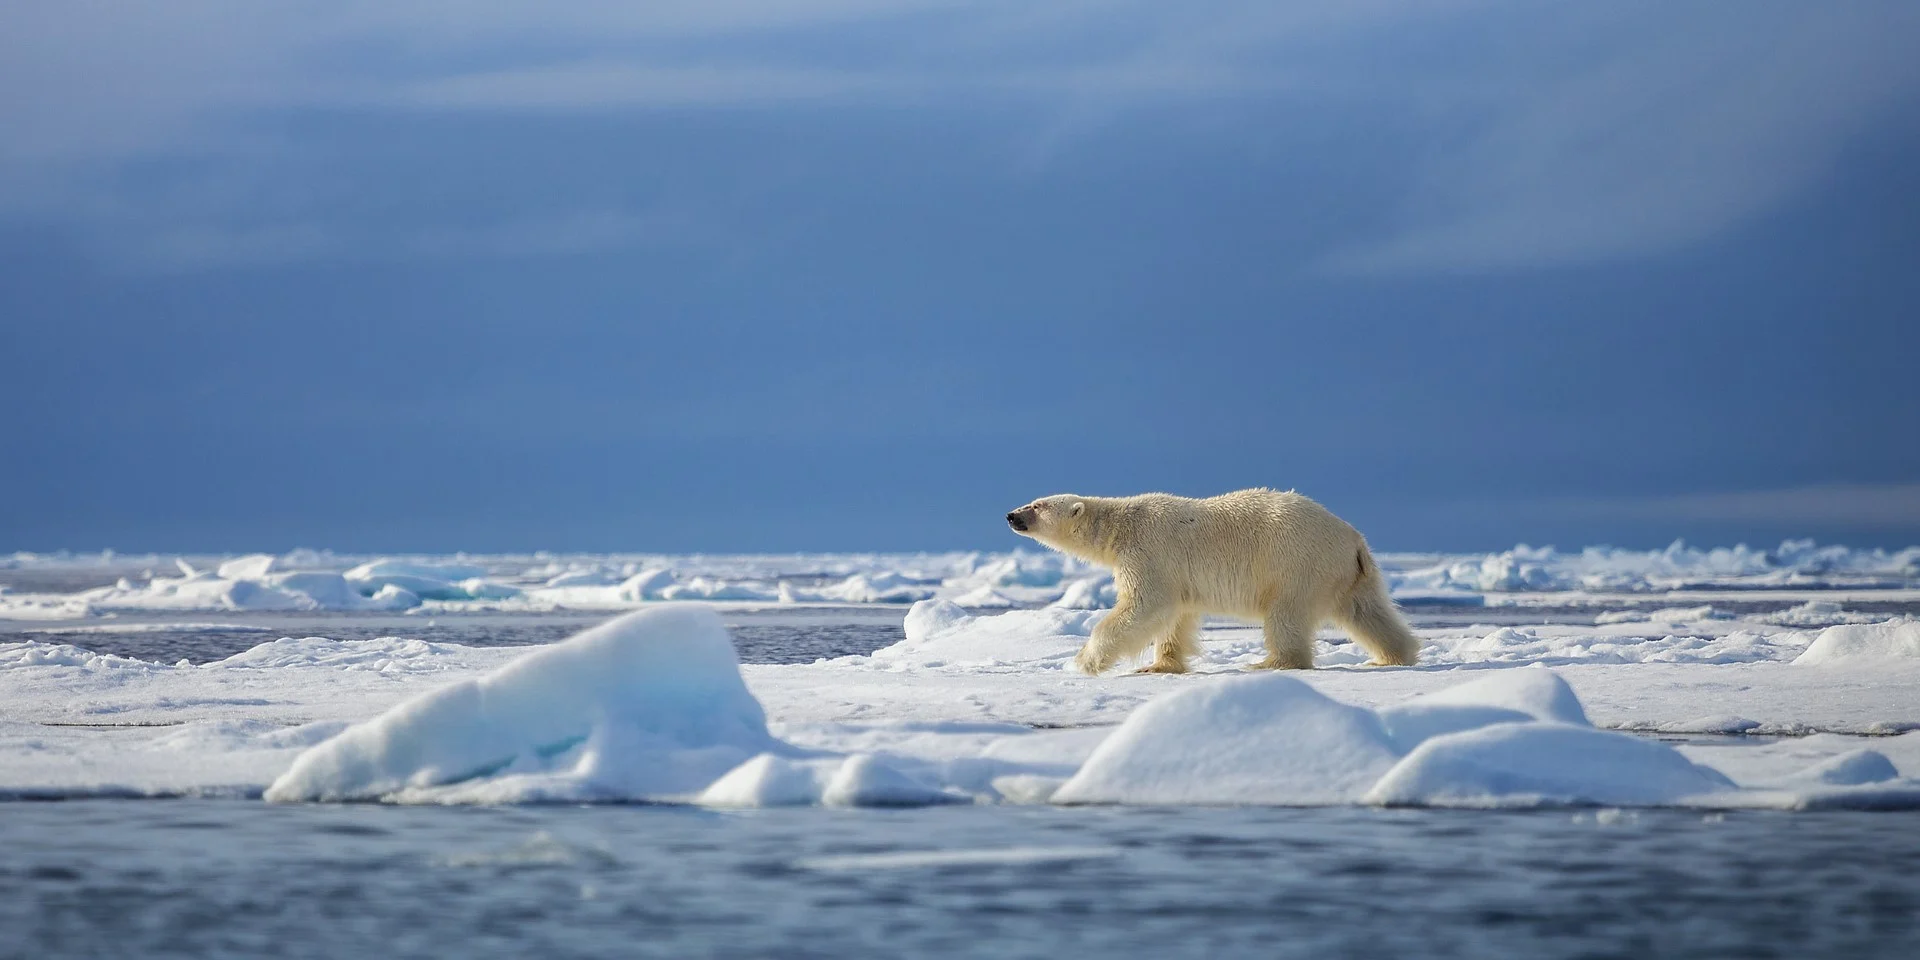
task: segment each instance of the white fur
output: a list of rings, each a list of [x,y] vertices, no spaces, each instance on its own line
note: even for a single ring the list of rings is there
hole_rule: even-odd
[[[1312,499],[1294,492],[1248,489],[1201,500],[1157,493],[1115,498],[1057,495],[1038,500],[1008,515],[1016,531],[1054,548],[1112,568],[1119,596],[1115,610],[1098,625],[1074,662],[1085,672],[1096,675],[1155,644],[1156,657],[1146,672],[1185,672],[1188,660],[1199,653],[1198,630],[1204,614],[1222,614],[1261,621],[1269,655],[1258,668],[1311,668],[1314,632],[1327,620],[1339,625],[1380,664],[1412,664],[1420,643],[1400,616],[1361,534]]]

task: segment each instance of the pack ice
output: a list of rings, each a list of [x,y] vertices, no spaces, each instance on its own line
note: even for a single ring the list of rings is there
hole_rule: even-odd
[[[1449,807],[1531,807],[1544,805],[1854,807],[1920,806],[1920,742],[1914,734],[1884,739],[1885,749],[1854,748],[1793,758],[1763,746],[1731,758],[1736,777],[1702,760],[1705,753],[1591,725],[1585,706],[1564,678],[1543,666],[1492,669],[1380,707],[1341,702],[1296,675],[1190,674],[1130,711],[1118,726],[1050,731],[975,721],[768,724],[716,614],[704,605],[670,604],[626,615],[564,642],[525,653],[496,669],[413,696],[302,751],[264,792],[268,800],[376,800],[438,803],[633,800],[731,806],[831,805],[870,806],[952,803],[1371,805]],[[884,674],[949,669],[1067,675],[1058,667],[1091,617],[1080,611],[1031,611],[980,617],[931,601],[909,615],[909,638],[856,663],[825,662]],[[1906,623],[1859,639],[1832,641],[1821,666],[1778,665],[1788,670],[1833,669],[1849,657],[1914,659]],[[1381,678],[1421,671],[1353,671]],[[1830,636],[1856,637],[1857,628],[1836,626]]]
[[[356,557],[299,549],[290,553],[219,557],[14,554],[0,558],[0,569],[64,575],[104,585],[72,590],[0,591],[0,618],[56,620],[141,612],[268,610],[410,611],[471,610],[620,610],[658,601],[695,600],[741,604],[906,604],[934,598],[975,609],[1050,606],[1068,609],[1110,608],[1117,597],[1110,574],[1081,561],[1054,553],[832,554],[712,556],[628,555],[547,555]],[[1457,605],[1526,604],[1542,596],[1569,599],[1720,590],[1920,590],[1920,546],[1895,551],[1818,545],[1808,540],[1788,540],[1773,548],[1697,548],[1679,542],[1653,552],[1591,546],[1574,552],[1524,545],[1493,554],[1381,554],[1377,558],[1401,601]]]

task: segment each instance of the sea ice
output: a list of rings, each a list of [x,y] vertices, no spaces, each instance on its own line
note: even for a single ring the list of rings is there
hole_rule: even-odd
[[[1578,804],[1633,806],[1669,805],[1732,789],[1735,784],[1718,772],[1695,764],[1669,746],[1652,740],[1573,724],[1530,722],[1502,723],[1437,736],[1420,744],[1366,792],[1364,802],[1382,805],[1502,807]]]
[[[440,787],[504,773],[551,774],[551,779],[629,799],[681,797],[699,792],[721,774],[772,745],[761,706],[742,683],[730,637],[710,608],[674,604],[631,613],[552,646],[537,648],[487,676],[457,682],[409,700],[305,752],[265,792],[269,801],[377,799],[411,789]],[[553,787],[536,781],[528,785],[539,791]]]
[[[1839,625],[1826,628],[1793,663],[1800,666],[1880,660],[1920,660],[1920,620],[1891,620],[1883,623]]]

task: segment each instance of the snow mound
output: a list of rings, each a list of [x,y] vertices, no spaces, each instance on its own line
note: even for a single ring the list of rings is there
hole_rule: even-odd
[[[519,799],[678,799],[697,793],[730,769],[773,746],[762,708],[742,682],[730,637],[716,614],[705,606],[673,604],[630,613],[553,646],[537,648],[484,677],[458,682],[411,699],[306,751],[265,792],[271,801],[382,799],[502,802]],[[452,784],[466,788],[435,792]]]
[[[904,621],[905,639],[862,658],[889,669],[934,668],[952,666],[1000,666],[1018,664],[1058,666],[1076,652],[1105,612],[1056,608],[1011,611],[991,616],[976,616],[950,600],[923,600],[912,605]]]
[[[1561,723],[1507,723],[1442,735],[1425,741],[1368,790],[1363,801],[1371,804],[1485,808],[1591,804],[1643,806],[1671,805],[1688,798],[1733,789],[1733,782],[1715,771],[1696,765],[1665,744],[1628,735]]]
[[[1380,719],[1398,748],[1405,752],[1436,736],[1502,723],[1537,721],[1586,726],[1590,724],[1576,695],[1563,679],[1547,669],[1535,667],[1495,672],[1483,678],[1421,696],[1406,703],[1379,710]]]
[[[1321,805],[1354,802],[1399,759],[1399,753],[1376,713],[1330,700],[1302,681],[1282,674],[1231,678],[1166,695],[1141,706],[1090,756],[1080,771],[1051,795],[1054,803]]]
[[[1856,624],[1827,627],[1793,663],[1797,665],[1814,665],[1858,661],[1878,661],[1920,658],[1920,621],[1897,619],[1875,624]]]

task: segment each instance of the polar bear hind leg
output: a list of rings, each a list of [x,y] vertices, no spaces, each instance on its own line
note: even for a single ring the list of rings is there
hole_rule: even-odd
[[[1363,552],[1359,558],[1360,575],[1353,586],[1345,609],[1336,610],[1333,620],[1348,632],[1353,641],[1370,654],[1372,665],[1411,665],[1417,662],[1421,641],[1399,613],[1385,582],[1369,555]]]

